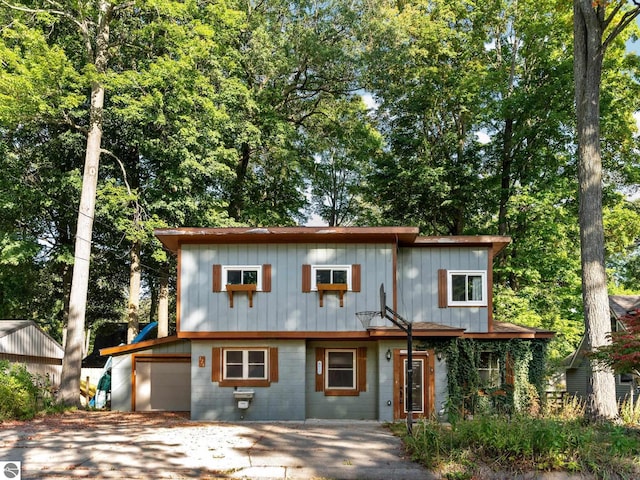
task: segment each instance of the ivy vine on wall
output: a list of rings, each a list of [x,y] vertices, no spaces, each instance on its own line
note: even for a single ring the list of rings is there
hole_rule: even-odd
[[[468,339],[454,339],[445,342],[423,343],[424,348],[434,349],[446,359],[448,370],[448,400],[446,408],[447,415],[450,421],[482,413],[510,413],[527,411],[535,414],[539,408],[544,384],[547,341],[541,340],[512,339],[505,341],[491,341]],[[500,368],[500,377],[498,385],[489,385],[482,381],[479,371],[480,360],[482,352],[490,352],[498,357]]]

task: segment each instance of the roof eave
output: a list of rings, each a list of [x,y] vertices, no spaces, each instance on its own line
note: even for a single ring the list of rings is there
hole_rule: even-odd
[[[153,232],[167,249],[175,253],[182,244],[229,244],[248,243],[252,244],[269,243],[299,243],[314,242],[373,243],[377,242],[386,243],[413,242],[418,235],[419,231],[417,227],[283,227],[253,228],[238,227],[234,228],[191,228],[157,229]]]

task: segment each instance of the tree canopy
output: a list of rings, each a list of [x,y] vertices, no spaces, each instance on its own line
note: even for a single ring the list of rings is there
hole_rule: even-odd
[[[97,26],[100,2],[0,1],[0,185],[0,316],[34,319],[59,340],[67,322],[84,161],[90,124],[91,87],[97,82],[105,88],[86,316],[87,327],[108,320],[135,323],[145,315],[155,316],[161,292],[173,288],[174,263],[151,234],[157,226],[303,225],[312,216],[329,225],[414,225],[428,235],[493,234],[510,235],[513,241],[496,262],[495,318],[557,331],[550,353],[558,360],[575,349],[583,332],[576,127],[574,111],[572,10],[551,0],[482,2],[429,0],[267,1],[246,0],[163,2],[148,0],[110,3],[108,62],[96,68],[96,38],[81,33]],[[638,31],[632,24],[610,42],[602,71],[601,136],[603,169],[602,209],[608,284],[613,292],[640,293],[637,185],[640,174],[639,137],[632,114],[640,110],[640,57],[625,50],[625,42]]]

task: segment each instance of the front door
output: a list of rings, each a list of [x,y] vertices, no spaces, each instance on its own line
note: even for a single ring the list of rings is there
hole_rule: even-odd
[[[412,413],[414,418],[427,417],[432,416],[434,409],[434,358],[433,351],[415,351],[411,353],[413,358],[412,393]],[[401,419],[405,418],[408,410],[407,399],[407,357],[406,350],[394,350],[394,419]]]

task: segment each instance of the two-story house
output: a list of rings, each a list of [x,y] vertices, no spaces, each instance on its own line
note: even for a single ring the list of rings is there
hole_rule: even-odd
[[[511,240],[503,236],[425,237],[412,227],[286,227],[282,228],[184,228],[156,230],[156,235],[166,248],[177,255],[177,336],[101,350],[102,355],[112,355],[112,409],[117,410],[190,410],[192,420],[237,420],[372,419],[388,422],[405,417],[407,340],[404,331],[378,316],[366,330],[356,317],[356,312],[380,310],[380,285],[384,285],[387,305],[413,324],[413,415],[430,417],[447,401],[447,360],[420,341],[460,338],[496,340],[549,338],[552,333],[494,321],[492,310],[492,267],[494,258]],[[483,361],[481,376],[493,377],[506,367],[488,356]]]

